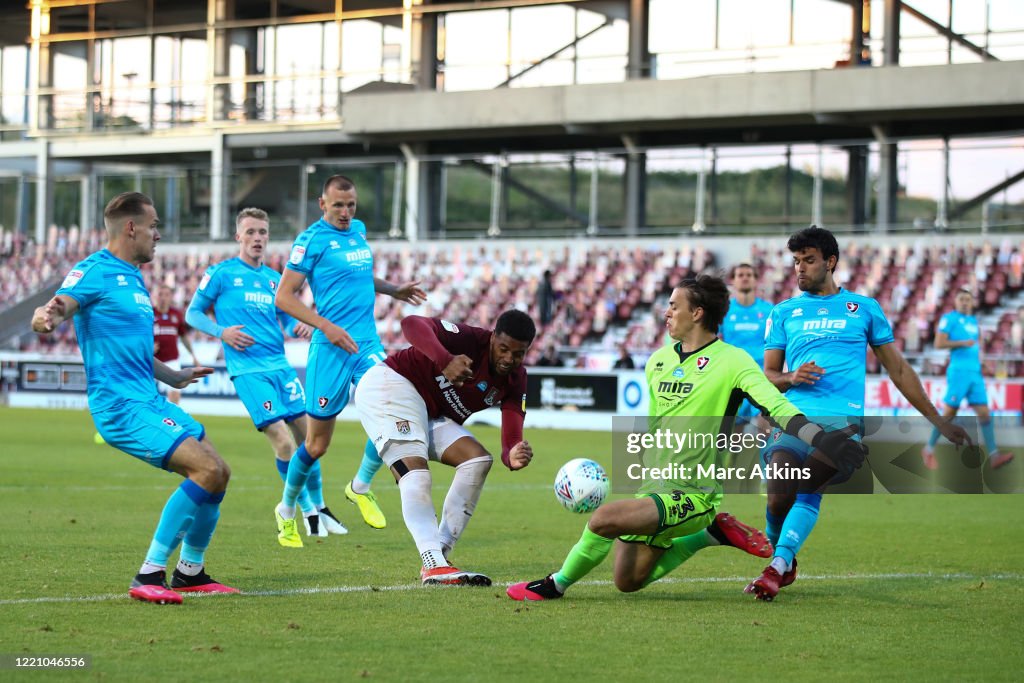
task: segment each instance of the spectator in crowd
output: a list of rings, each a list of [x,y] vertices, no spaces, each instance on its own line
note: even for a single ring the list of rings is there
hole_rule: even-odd
[[[618,359],[615,362],[613,366],[616,369],[635,369],[636,365],[625,344],[619,344],[619,350],[620,354]]]
[[[537,301],[539,316],[542,326],[545,326],[550,323],[554,316],[554,307],[556,296],[552,279],[552,272],[549,270],[545,270],[541,281],[538,286],[537,293]]]
[[[535,364],[535,366],[544,367],[562,367],[564,364],[560,356],[554,343],[549,343],[546,347],[544,352]]]

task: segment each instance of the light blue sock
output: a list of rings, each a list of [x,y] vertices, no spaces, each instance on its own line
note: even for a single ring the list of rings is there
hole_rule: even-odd
[[[781,533],[786,517],[782,517],[774,515],[766,509],[766,534],[773,547],[777,547]]]
[[[298,504],[302,511],[304,516],[316,513],[316,509],[309,497],[308,491],[304,489],[299,496],[297,500]],[[281,481],[287,483],[288,462],[275,457],[275,462]]]
[[[325,507],[323,491],[323,487],[320,461],[316,460],[310,468],[305,490],[308,494],[309,498],[317,510],[321,509]]]
[[[940,431],[934,426],[927,442],[928,449],[934,449],[940,437]]]
[[[294,508],[299,495],[305,488],[311,468],[315,462],[309,454],[303,443],[299,445],[294,455],[290,460],[282,500],[282,505],[289,508]]]
[[[356,493],[364,493],[369,490],[373,478],[383,464],[381,459],[372,441],[368,439],[364,447],[364,451],[359,469],[353,480],[353,488]]]
[[[149,564],[166,568],[168,558],[193,524],[198,511],[210,498],[210,493],[191,480],[185,479],[170,496],[163,510],[145,560]]]
[[[797,494],[797,500],[786,516],[775,552],[775,557],[782,557],[790,567],[796,555],[813,529],[818,518],[821,499],[821,494]]]
[[[989,421],[980,423],[982,435],[988,454],[995,453],[998,449],[996,441],[994,425],[994,420],[990,417]]]
[[[220,505],[225,495],[225,491],[211,495],[205,504],[200,507],[191,526],[186,533],[182,544],[181,559],[192,564],[204,565],[204,558],[206,550],[211,540],[220,516]]]

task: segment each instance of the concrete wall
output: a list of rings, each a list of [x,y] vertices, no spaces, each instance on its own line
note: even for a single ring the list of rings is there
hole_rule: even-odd
[[[629,130],[672,125],[699,128],[735,119],[751,124],[768,121],[782,123],[821,122],[821,117],[836,117],[845,122],[923,118],[946,115],[958,111],[997,108],[994,113],[1018,112],[1024,117],[1024,61],[915,67],[884,67],[731,75],[668,81],[647,80],[618,83],[446,93],[428,92],[349,95],[343,104],[343,130],[350,135],[421,134],[443,137],[482,131],[535,129],[565,132],[568,126],[598,126],[608,130]]]

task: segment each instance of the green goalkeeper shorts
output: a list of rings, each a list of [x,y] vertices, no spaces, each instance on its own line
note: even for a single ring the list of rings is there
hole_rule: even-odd
[[[672,544],[673,539],[693,534],[710,526],[715,519],[718,504],[721,498],[720,494],[708,494],[696,492],[685,492],[677,490],[666,493],[637,494],[637,498],[650,497],[656,504],[659,514],[659,528],[653,535],[623,535],[618,538],[624,542],[641,543],[654,547],[668,549]]]

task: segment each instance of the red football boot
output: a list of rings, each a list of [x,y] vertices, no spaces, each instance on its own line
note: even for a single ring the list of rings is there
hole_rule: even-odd
[[[165,572],[161,570],[156,572],[136,575],[130,584],[129,596],[136,600],[157,604],[182,604],[183,600],[181,596],[168,588],[165,582]]]
[[[754,594],[758,600],[768,601],[772,601],[778,593],[781,587],[783,578],[774,567],[770,565],[764,569],[760,576],[754,580],[744,589],[744,593],[750,594]]]
[[[206,573],[204,567],[197,575],[191,576],[184,574],[177,569],[175,569],[172,575],[171,587],[174,591],[181,592],[220,593],[228,594],[239,593],[238,589],[222,584],[214,580]]]
[[[758,557],[767,558],[772,556],[774,549],[771,543],[764,533],[757,529],[741,522],[728,513],[718,513],[712,525],[727,539],[728,544]]]
[[[511,599],[519,601],[538,601],[556,599],[563,597],[563,593],[559,592],[554,582],[553,577],[550,575],[542,579],[530,582],[522,582],[511,585],[507,588],[506,593]]]
[[[431,568],[421,567],[421,580],[424,585],[458,585],[481,586],[489,586],[493,583],[488,576],[475,572],[465,571],[449,566]]]

